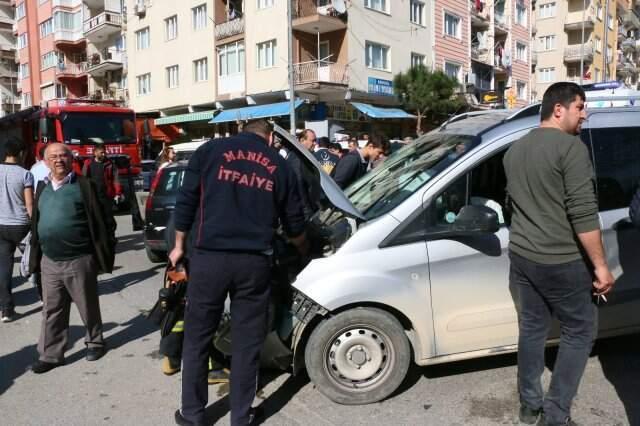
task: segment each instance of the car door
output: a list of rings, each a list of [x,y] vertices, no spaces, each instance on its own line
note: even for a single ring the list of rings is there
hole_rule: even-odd
[[[469,204],[482,204],[495,209],[501,221],[500,230],[494,234],[460,238],[428,239],[427,244],[436,350],[438,355],[444,355],[493,348],[505,347],[517,344],[518,333],[517,314],[512,294],[509,288],[508,229],[504,221],[504,206],[506,182],[502,159],[509,143],[527,133],[529,129],[508,136],[501,141],[495,142],[502,148],[494,149],[432,200],[428,208],[430,215],[430,226],[437,230],[449,226],[462,206]]]
[[[599,322],[600,330],[606,332],[640,324],[640,236],[640,231],[632,226],[628,213],[631,198],[640,181],[640,111],[604,111],[590,114],[582,136],[591,148],[596,176],[596,183],[604,245],[608,264],[616,280],[614,289],[608,297],[608,303],[601,304]]]

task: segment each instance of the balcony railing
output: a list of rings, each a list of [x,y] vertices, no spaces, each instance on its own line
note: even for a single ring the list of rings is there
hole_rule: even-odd
[[[82,5],[82,0],[52,0],[52,7],[61,7],[74,8]]]
[[[531,64],[533,65],[537,65],[538,56],[536,51],[532,51],[531,54]]]
[[[633,39],[629,38],[627,39],[626,39],[621,42],[621,46],[623,50],[624,51],[628,51],[637,49],[636,48],[636,41]]]
[[[245,21],[244,18],[239,18],[215,25],[215,36],[216,40],[224,39],[225,38],[244,33],[244,25]]]
[[[59,76],[65,75],[72,76],[79,76],[86,73],[88,68],[88,63],[85,61],[83,61],[78,63],[68,62],[59,63],[56,68],[56,75]]]
[[[484,48],[480,48],[480,46],[476,45],[472,45],[471,50],[471,57],[472,59],[483,63],[490,64],[491,64],[489,53],[488,49]]]
[[[582,28],[582,24],[584,23],[585,28],[593,28],[595,24],[595,10],[593,7],[589,7],[587,11],[581,11],[569,12],[566,18],[565,25],[565,29],[573,30]]]
[[[125,103],[128,102],[129,94],[127,89],[122,89],[110,88],[105,90],[101,89],[97,89],[84,98],[92,100],[110,100],[117,101]]]
[[[567,61],[579,61],[584,52],[584,60],[592,60],[595,50],[591,43],[586,43],[583,45],[570,45],[565,49],[564,54],[564,59]]]
[[[306,62],[294,64],[294,68],[295,84],[321,83],[329,83],[345,85],[349,83],[348,72],[348,65],[335,63],[324,61],[309,61],[311,62]]]
[[[317,15],[321,15],[328,16],[338,17],[342,15],[335,8],[332,3],[324,6],[318,6],[318,0],[292,0],[292,10],[293,18],[299,18]]]
[[[637,29],[639,29],[640,27],[640,17],[637,12],[633,9],[626,9],[623,15],[623,23],[627,26]]]
[[[84,39],[83,33],[79,30],[56,30],[54,33],[54,42],[65,42],[76,43]]]
[[[116,26],[122,26],[122,17],[121,13],[107,12],[106,11],[84,22],[83,29],[84,33],[87,33],[101,26],[106,24],[110,24]]]

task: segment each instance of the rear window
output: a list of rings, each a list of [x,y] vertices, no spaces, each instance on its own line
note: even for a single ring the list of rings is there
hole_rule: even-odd
[[[185,172],[185,169],[181,168],[173,168],[167,169],[165,168],[162,172],[158,183],[155,189],[154,196],[159,196],[174,195],[182,184]]]

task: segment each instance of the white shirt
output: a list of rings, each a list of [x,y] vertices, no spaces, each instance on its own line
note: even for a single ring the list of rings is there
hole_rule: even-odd
[[[45,177],[49,177],[50,171],[46,164],[44,160],[40,160],[31,167],[30,171],[33,176],[34,180],[34,188],[38,188],[37,187],[38,182],[44,181]]]

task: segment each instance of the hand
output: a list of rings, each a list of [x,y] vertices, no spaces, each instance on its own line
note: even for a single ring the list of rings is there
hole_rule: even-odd
[[[174,247],[172,251],[170,252],[169,257],[170,264],[175,267],[180,260],[181,260],[184,255],[184,251],[183,249],[178,247]]]
[[[603,295],[608,293],[612,290],[615,280],[607,266],[603,266],[601,267],[597,267],[594,272],[595,274],[595,279],[593,283],[594,291],[594,296]]]
[[[114,201],[116,205],[120,204],[123,200],[124,202],[124,196],[122,195],[117,195],[114,197]]]

